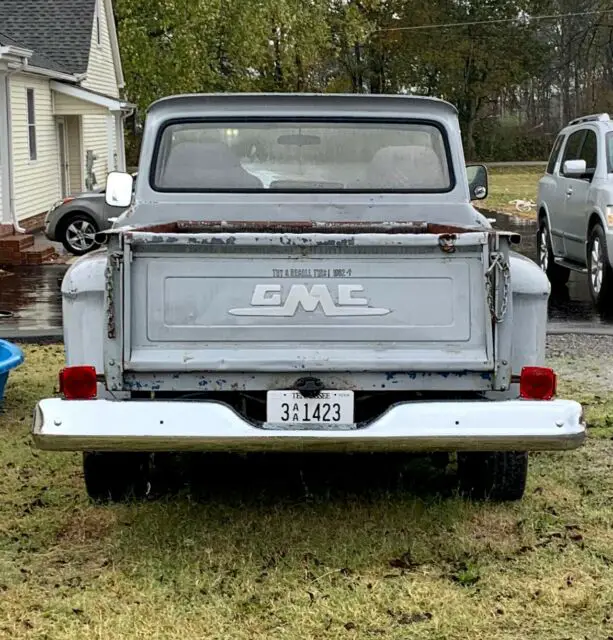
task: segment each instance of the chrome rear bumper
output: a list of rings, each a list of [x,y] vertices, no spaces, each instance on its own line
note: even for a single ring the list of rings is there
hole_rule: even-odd
[[[463,402],[411,402],[394,405],[384,414],[366,425],[343,430],[282,429],[274,425],[257,426],[247,421],[227,405],[218,402],[120,401],[97,400],[87,401],[68,401],[60,399],[46,399],[37,404],[32,435],[39,449],[64,450],[221,451],[283,450],[292,451],[388,451],[565,450],[580,447],[586,437],[581,405],[569,400],[541,401]]]

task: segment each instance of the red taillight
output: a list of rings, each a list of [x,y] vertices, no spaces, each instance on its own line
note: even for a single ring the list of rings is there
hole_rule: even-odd
[[[543,367],[526,367],[522,369],[520,380],[520,397],[524,399],[539,400],[550,400],[555,397],[557,388],[557,377],[555,373],[552,369]]]
[[[97,378],[96,369],[91,366],[74,366],[63,369],[59,374],[60,392],[64,395],[65,399],[72,400],[84,400],[97,398]]]

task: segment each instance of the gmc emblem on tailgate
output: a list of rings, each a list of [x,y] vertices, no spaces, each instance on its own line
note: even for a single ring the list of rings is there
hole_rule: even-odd
[[[260,284],[255,286],[251,301],[251,306],[247,308],[238,308],[229,310],[229,314],[239,316],[293,317],[300,306],[305,312],[313,312],[320,307],[325,316],[332,317],[365,316],[383,316],[391,313],[391,309],[370,307],[368,299],[364,298],[352,297],[353,293],[360,293],[364,291],[364,287],[360,285],[340,284],[337,289],[338,304],[335,303],[327,285],[323,284],[316,284],[309,287],[302,284],[292,284],[283,302],[282,295],[282,286],[275,284]]]

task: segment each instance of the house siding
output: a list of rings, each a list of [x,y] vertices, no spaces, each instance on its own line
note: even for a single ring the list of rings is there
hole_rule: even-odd
[[[97,38],[95,20],[93,22],[89,61],[86,80],[82,82],[83,87],[115,98],[119,97],[116,72],[112,51],[108,20],[107,19],[104,0],[97,0],[96,9],[100,17],[101,45],[97,44]]]
[[[65,116],[68,138],[70,191],[80,191],[85,184],[87,150],[93,151],[96,157],[93,169],[98,186],[104,184],[109,171],[114,169],[117,161],[116,133],[112,115],[107,109],[50,90],[49,78],[21,72],[11,76],[9,91],[12,115],[12,143],[8,160],[12,166],[16,215],[21,222],[46,212],[54,201],[59,200],[61,188],[56,116]],[[114,62],[109,20],[106,16],[111,4],[105,0],[97,0],[95,10],[100,22],[101,44],[97,42],[96,19],[92,20],[92,31],[90,35],[90,51],[86,78],[82,83],[83,88],[115,98],[120,98],[116,67]],[[30,161],[27,113],[27,89],[34,89],[35,103],[37,157],[36,161]],[[8,184],[2,182],[2,167],[0,163],[0,224],[2,220],[4,198],[4,217],[8,211]]]
[[[56,116],[79,115],[106,115],[108,112],[106,108],[66,95],[60,93],[54,92],[54,112]]]
[[[96,157],[93,170],[96,178],[96,185],[104,185],[109,172],[108,159],[108,144],[107,117],[103,115],[101,116],[83,116],[83,130],[84,158],[86,158],[87,151],[92,150]]]
[[[46,212],[59,197],[60,191],[60,179],[58,161],[58,146],[55,120],[53,114],[53,102],[48,80],[27,74],[16,74],[10,78],[10,95],[12,118],[12,156],[15,208],[18,221]],[[27,89],[34,89],[37,155],[35,162],[30,160],[28,136],[27,109]]]
[[[115,98],[119,97],[115,65],[113,59],[109,29],[104,0],[98,0],[96,10],[100,18],[101,46],[97,42],[95,19],[93,24],[89,62],[86,80],[82,82],[83,87]],[[103,114],[83,114],[82,127],[84,158],[88,150],[92,150],[97,157],[94,164],[94,172],[98,186],[104,184],[109,171],[115,168],[109,165],[110,156],[109,151],[109,140],[110,136],[109,127],[108,110]]]

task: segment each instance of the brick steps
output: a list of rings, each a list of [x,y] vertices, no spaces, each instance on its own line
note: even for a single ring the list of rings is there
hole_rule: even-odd
[[[44,248],[29,248],[22,252],[22,257],[26,257],[26,265],[40,265],[50,261],[57,257],[57,253],[53,247],[49,246]]]
[[[34,245],[34,236],[27,234],[22,234],[18,235],[13,235],[0,238],[0,251],[5,250],[9,252],[14,251],[21,251],[29,248]]]
[[[54,259],[57,254],[52,246],[36,246],[34,235],[28,234],[12,234],[0,236],[0,265],[12,266],[35,265],[39,265]]]

